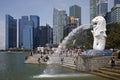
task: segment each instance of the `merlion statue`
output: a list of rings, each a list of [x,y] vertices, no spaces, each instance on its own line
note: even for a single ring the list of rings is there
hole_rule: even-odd
[[[106,41],[106,36],[107,38],[106,31],[106,23],[105,19],[101,16],[98,16],[94,18],[91,22],[92,26],[93,26],[93,30],[91,31],[93,35],[94,40],[93,45],[93,49],[96,50],[104,50]]]

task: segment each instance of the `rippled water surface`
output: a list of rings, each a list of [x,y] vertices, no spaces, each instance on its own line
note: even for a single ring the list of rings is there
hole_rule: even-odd
[[[19,52],[10,53],[0,52],[0,80],[107,80],[107,79],[96,76],[90,74],[74,71],[76,70],[73,70],[63,67],[56,65],[42,65],[24,64],[25,57],[29,54],[27,53],[17,53]]]

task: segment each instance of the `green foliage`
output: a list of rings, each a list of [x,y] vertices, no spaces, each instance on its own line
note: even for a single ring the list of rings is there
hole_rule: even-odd
[[[106,43],[106,47],[104,48],[108,49],[112,48],[113,49],[119,49],[120,47],[120,24],[116,23],[112,24],[107,25],[107,29],[106,34],[107,34]],[[73,47],[72,43],[74,42],[72,41],[76,39],[76,43],[78,48],[85,47],[87,49],[91,49],[93,45],[93,36],[91,32],[91,29],[87,29],[87,30],[81,32],[76,38],[72,39],[68,45],[67,44],[67,48],[69,48]]]
[[[87,49],[93,48],[92,47],[93,37],[91,31],[91,29],[88,29],[86,30],[81,33],[80,34],[77,38],[76,41],[77,39],[77,44],[81,46],[79,47],[83,47]]]
[[[113,52],[112,54],[113,56],[117,56],[118,54],[118,52]]]
[[[120,28],[120,24],[116,23],[112,24],[107,25],[107,34],[106,47],[107,49],[111,48],[115,49],[116,47],[117,49],[120,48],[120,30],[119,32]]]
[[[73,41],[76,40],[76,46],[79,48],[86,48],[87,49],[92,48],[92,43],[93,39],[91,31],[91,29],[86,29],[88,30],[83,30],[78,36],[73,38],[67,46],[67,48],[72,48],[73,46]]]

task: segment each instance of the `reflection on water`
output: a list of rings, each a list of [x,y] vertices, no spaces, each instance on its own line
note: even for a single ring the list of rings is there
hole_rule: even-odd
[[[80,77],[93,76],[89,74],[80,74],[82,73],[77,74],[73,73],[75,74],[71,73],[68,73],[70,74],[56,74],[52,75],[48,74],[44,74],[33,76],[33,78],[57,78],[70,77],[68,78],[73,77]]]
[[[87,79],[96,80],[108,80],[106,79],[92,75],[91,74],[81,73],[74,70],[59,66],[60,65],[43,65],[39,64],[41,65],[24,64],[25,56],[29,55],[27,54],[29,53],[0,53],[0,80],[89,80]]]
[[[92,75],[84,73],[81,73],[71,69],[66,69],[68,68],[61,67],[57,65],[47,65],[44,70],[43,73],[43,74],[33,76],[33,78],[56,78],[69,77],[80,77],[83,76],[81,77],[86,76],[92,76]]]
[[[56,74],[69,73],[77,73],[77,71],[63,67],[62,67],[59,65],[53,65],[52,64],[45,66],[45,67],[43,71],[43,74],[50,74],[51,75]]]

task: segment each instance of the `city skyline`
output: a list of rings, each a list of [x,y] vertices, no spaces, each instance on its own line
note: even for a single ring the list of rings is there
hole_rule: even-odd
[[[28,0],[3,0],[1,1],[0,2],[0,28],[1,28],[0,31],[1,32],[0,37],[1,38],[0,41],[0,49],[4,47],[4,42],[2,41],[5,41],[4,30],[5,32],[5,16],[6,14],[10,14],[12,16],[16,19],[17,19],[17,20],[21,18],[21,16],[37,15],[40,17],[40,25],[45,25],[46,23],[50,25],[52,28],[53,26],[53,8],[62,9],[62,10],[66,10],[68,16],[69,14],[69,7],[75,4],[80,6],[81,8],[82,15],[81,13],[82,19],[81,18],[82,24],[88,24],[89,22],[89,0],[73,0],[75,1],[71,0],[68,1],[64,0],[56,0],[58,1],[54,0],[50,1],[51,0],[30,0],[32,1]],[[110,5],[112,5],[112,4],[111,0],[109,0]],[[110,8],[113,6],[109,7],[109,12],[110,10]]]
[[[80,15],[84,16],[84,18],[82,16],[82,24],[89,23],[89,0],[74,0],[76,1],[71,0],[67,1],[63,0],[56,0],[58,1],[54,0],[50,1],[51,0],[42,0],[38,1],[40,0],[33,1],[35,0],[28,1],[30,0],[19,0],[21,1],[12,0],[8,1],[10,0],[2,0],[4,1],[0,1],[0,9],[1,11],[0,15],[1,13],[0,18],[0,22],[1,24],[4,20],[4,16],[7,14],[8,14],[12,15],[14,18],[18,19],[22,17],[21,16],[37,15],[39,16],[41,21],[40,23],[43,25],[47,24],[46,23],[50,25],[51,27],[53,23],[52,21],[53,11],[54,8],[59,9],[66,10],[66,12],[69,16],[69,7],[76,4],[77,5],[81,7],[81,10],[82,14]],[[108,0],[109,2],[109,7],[110,5],[109,10],[110,10],[113,5],[113,3],[110,3],[114,1]],[[88,18],[85,17],[86,16],[87,14]],[[45,4],[47,5],[44,5]]]

